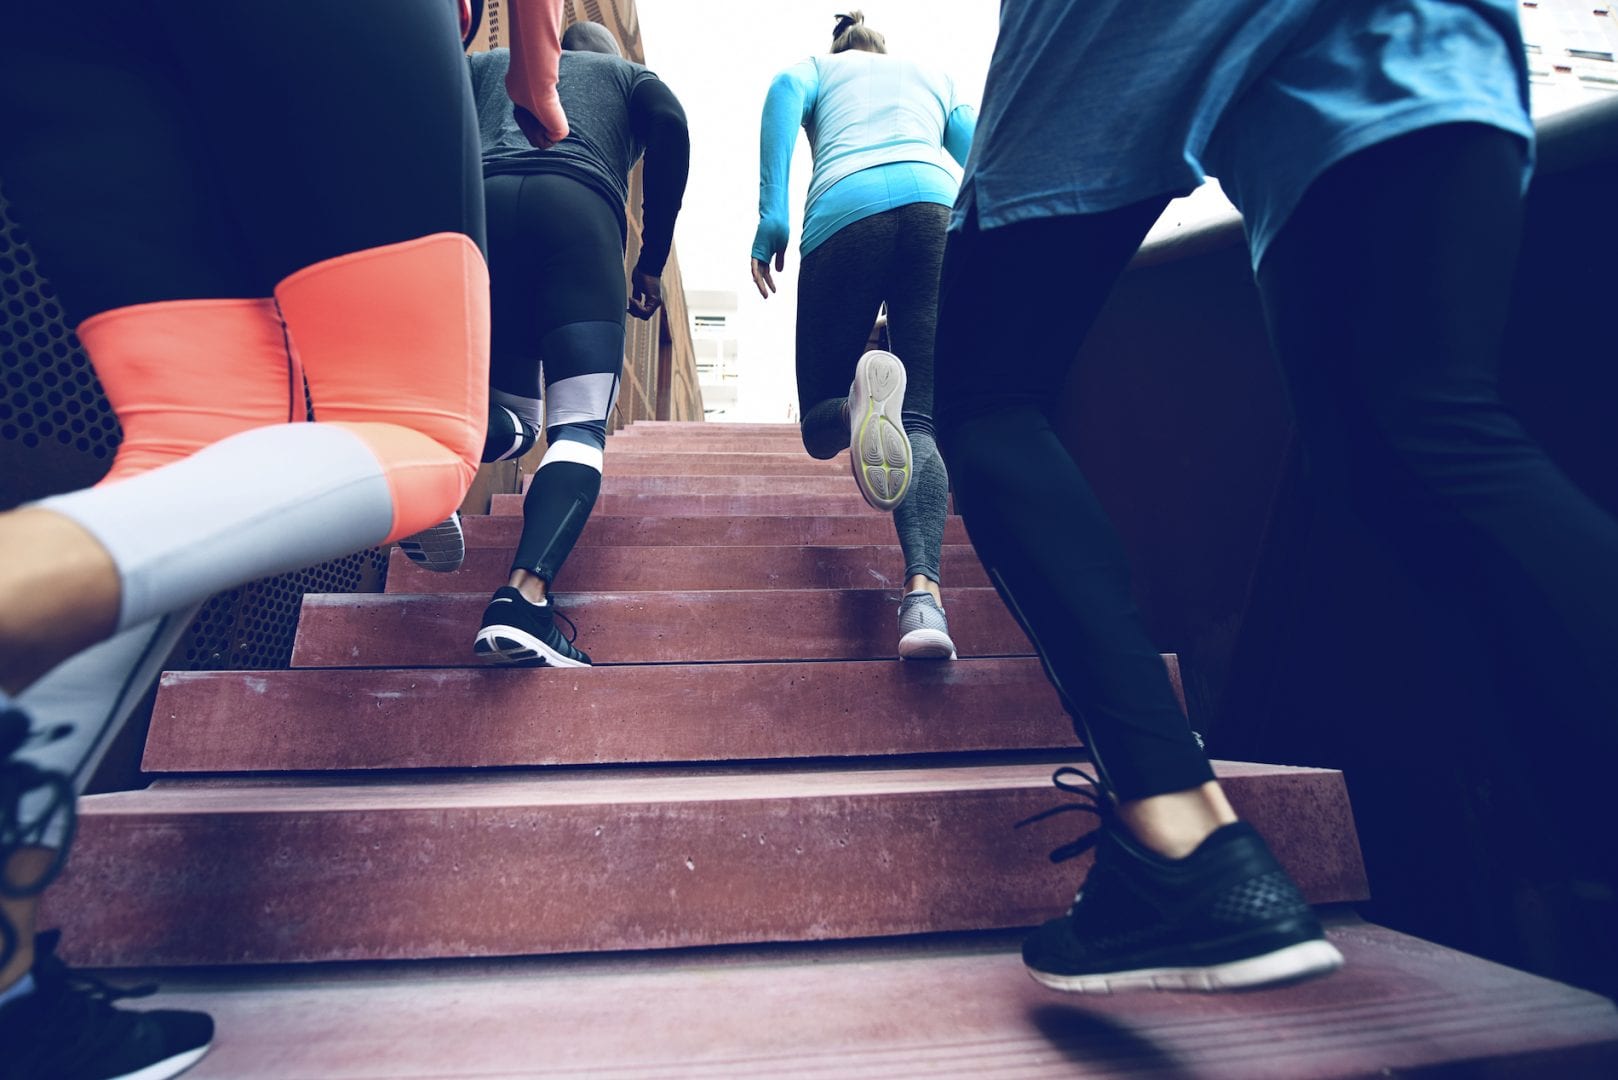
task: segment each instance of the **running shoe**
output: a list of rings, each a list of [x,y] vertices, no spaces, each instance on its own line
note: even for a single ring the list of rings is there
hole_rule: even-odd
[[[592,663],[588,655],[573,645],[577,631],[571,622],[557,610],[552,597],[541,604],[530,603],[515,587],[504,586],[497,590],[485,611],[481,628],[475,639],[474,650],[481,657],[505,663],[531,663],[555,667],[589,667]],[[555,624],[555,618],[561,618],[573,631],[573,637],[565,637]]]
[[[452,572],[461,568],[465,552],[464,536],[459,512],[455,511],[443,522],[398,541],[399,549],[413,562],[435,572]]]
[[[117,1009],[111,1002],[132,995],[68,970],[54,954],[59,934],[51,932],[36,936],[31,991],[0,1005],[0,1080],[164,1080],[185,1071],[209,1050],[214,1026],[207,1014],[167,1010],[134,1012]],[[65,820],[56,860],[31,882],[0,881],[0,893],[16,899],[38,895],[57,875],[71,842],[75,821],[74,788],[61,772],[41,769],[13,756],[27,744],[53,741],[67,734],[66,727],[36,733],[20,710],[0,710],[0,868],[20,848],[41,846],[48,825],[60,816]],[[15,927],[0,913],[0,964],[9,961],[19,943]],[[26,821],[22,816],[22,797],[40,791],[49,796],[37,814]]]
[[[898,654],[905,659],[956,659],[956,648],[950,636],[944,610],[931,593],[924,589],[906,594],[901,602],[898,615],[900,637]]]
[[[858,362],[848,398],[850,430],[850,460],[857,486],[868,504],[881,511],[890,512],[902,502],[909,489],[912,467],[911,446],[902,424],[902,412],[907,377],[902,362],[893,354],[879,350],[865,352]]]
[[[1035,981],[1064,992],[1101,993],[1141,989],[1218,991],[1247,988],[1326,974],[1344,963],[1340,952],[1328,942],[1313,911],[1257,832],[1243,821],[1223,826],[1184,859],[1167,859],[1140,846],[1113,816],[1110,797],[1097,793],[1089,806],[1076,804],[1058,809],[1087,809],[1102,817],[1098,830],[1052,854],[1056,862],[1093,847],[1096,859],[1069,913],[1034,930],[1023,946],[1024,963]],[[1083,772],[1067,768],[1057,772],[1057,785],[1067,791],[1091,795],[1063,779]]]
[[[0,1079],[13,1080],[163,1080],[183,1073],[207,1053],[213,1038],[213,1022],[206,1013],[177,1010],[129,1011],[113,1005],[118,999],[152,993],[154,986],[121,991],[89,976],[69,970],[54,954],[58,934],[53,931],[36,936],[33,991],[0,1007],[0,1046],[6,1047],[0,1063]]]
[[[47,847],[46,837],[55,840],[56,857],[29,882],[15,882],[0,872],[0,896],[20,900],[38,896],[60,873],[76,829],[76,795],[70,779],[62,772],[42,769],[15,757],[27,745],[45,745],[69,735],[71,729],[65,726],[42,732],[34,731],[27,716],[18,709],[0,708],[0,870],[9,865],[12,855],[23,848]],[[21,943],[17,930],[0,910],[0,966],[9,963]],[[24,819],[22,803],[26,797],[44,795],[33,818]],[[61,827],[53,837],[51,826],[60,819]]]

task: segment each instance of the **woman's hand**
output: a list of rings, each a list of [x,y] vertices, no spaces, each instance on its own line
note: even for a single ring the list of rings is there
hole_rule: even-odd
[[[519,128],[535,149],[547,149],[564,139],[570,131],[559,99],[553,94],[545,102],[537,103],[541,114],[537,115],[520,105],[513,105],[514,118]]]
[[[761,217],[756,233],[752,249],[751,271],[754,282],[761,296],[766,299],[777,290],[770,270],[770,261],[773,256],[775,272],[783,271],[785,254],[790,238],[789,224],[782,215],[770,214]]]
[[[768,299],[770,295],[777,290],[771,272],[769,261],[753,258],[751,262],[751,270],[753,279],[761,297]],[[774,257],[775,269],[778,273],[784,269],[785,252],[777,251]]]

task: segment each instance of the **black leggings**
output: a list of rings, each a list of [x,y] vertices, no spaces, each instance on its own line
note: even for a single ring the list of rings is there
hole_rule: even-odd
[[[578,181],[558,175],[490,176],[487,186],[492,302],[492,390],[495,404],[512,410],[527,424],[538,427],[542,411],[550,449],[529,487],[524,506],[525,524],[513,564],[551,582],[576,542],[599,494],[607,422],[617,394],[622,370],[627,299],[623,243],[617,216],[601,195]]]
[[[939,280],[949,209],[933,203],[911,203],[845,225],[804,259],[799,284],[796,347],[802,437],[807,450],[816,458],[829,458],[849,445],[850,429],[844,406],[857,363],[884,302],[887,307],[887,338],[907,371],[901,420],[911,442],[913,461],[910,493],[894,512],[894,522],[905,564],[905,581],[919,575],[941,584],[942,541],[948,513],[949,480],[934,441],[932,412],[934,352]]]
[[[542,398],[541,389],[578,376],[602,375],[610,385],[621,375],[627,295],[623,243],[616,216],[600,194],[576,180],[556,175],[501,175],[487,180],[490,271],[492,299],[491,386],[502,393],[535,399]],[[580,402],[546,400],[553,423],[560,412],[572,416]]]
[[[1609,658],[1618,650],[1618,525],[1563,476],[1500,403],[1496,387],[1499,337],[1509,299],[1521,218],[1521,143],[1489,127],[1457,125],[1420,131],[1352,156],[1314,183],[1273,245],[1259,277],[1274,344],[1284,366],[1312,463],[1330,493],[1346,498],[1383,539],[1488,622],[1508,664],[1527,658],[1550,678],[1549,693],[1612,740],[1611,719],[1618,711]],[[951,235],[941,289],[938,364],[939,434],[970,536],[1001,593],[1028,630],[1101,770],[1121,798],[1134,799],[1196,787],[1211,776],[1131,599],[1126,558],[1109,522],[1051,425],[1051,410],[1078,346],[1166,199],[1109,212]],[[1045,292],[1028,287],[1028,267],[1045,265],[1050,250],[1085,253],[1062,271],[1063,313],[1053,319]],[[985,355],[1001,357],[1001,378],[987,385],[980,366]]]
[[[796,329],[796,369],[801,421],[806,448],[816,457],[829,457],[847,446],[848,426],[841,413],[856,366],[882,307],[886,302],[889,340],[905,366],[907,385],[902,409],[906,428],[932,434],[934,347],[938,281],[950,209],[933,203],[910,203],[842,227],[806,257],[801,268]]]
[[[454,6],[439,0],[289,0],[268,5],[155,3],[85,0],[73,3],[7,3],[0,7],[0,178],[72,323],[115,307],[176,299],[265,297],[288,274],[327,258],[441,232],[469,232],[480,244],[483,200],[476,124]],[[422,153],[421,146],[456,146],[464,153]],[[376,35],[388,35],[387,50],[364,48]]]

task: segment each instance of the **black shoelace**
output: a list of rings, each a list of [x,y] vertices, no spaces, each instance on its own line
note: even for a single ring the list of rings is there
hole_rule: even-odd
[[[1115,813],[1115,803],[1102,781],[1084,770],[1071,766],[1062,766],[1053,775],[1053,783],[1059,790],[1077,796],[1081,801],[1063,803],[1017,822],[1014,827],[1020,828],[1065,813],[1077,811],[1094,814],[1100,820],[1100,826],[1069,843],[1059,846],[1050,853],[1049,858],[1054,863],[1060,863],[1079,856],[1094,848],[1101,838],[1102,830],[1110,824]],[[1090,787],[1085,789],[1073,781],[1074,777],[1087,781]]]
[[[65,774],[40,768],[16,759],[12,756],[30,742],[42,745],[65,737],[71,729],[64,725],[39,734],[31,731],[27,717],[17,709],[0,712],[0,896],[15,900],[37,896],[61,873],[76,827],[76,801],[72,783]],[[11,880],[6,870],[13,854],[23,848],[42,847],[45,833],[60,814],[65,826],[64,836],[49,866],[33,880],[23,884]],[[0,966],[10,961],[19,942],[16,929],[0,915]],[[32,820],[23,819],[21,803],[25,796],[37,791],[45,791],[49,797],[46,807]]]
[[[556,604],[554,598],[551,599],[551,606],[553,615],[566,623],[571,633],[563,636],[567,643],[572,646],[576,640],[578,633],[576,625],[561,610]]]

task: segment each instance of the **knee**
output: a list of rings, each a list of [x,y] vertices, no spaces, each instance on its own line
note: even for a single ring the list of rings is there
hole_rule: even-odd
[[[604,472],[605,421],[561,424],[547,429],[548,445],[540,467],[563,463],[581,465],[593,470],[598,476]]]
[[[76,329],[124,433],[105,484],[116,482],[178,461],[242,431],[295,419],[287,378],[289,360],[279,317],[271,300],[226,300],[161,301],[106,311],[87,320]]]

